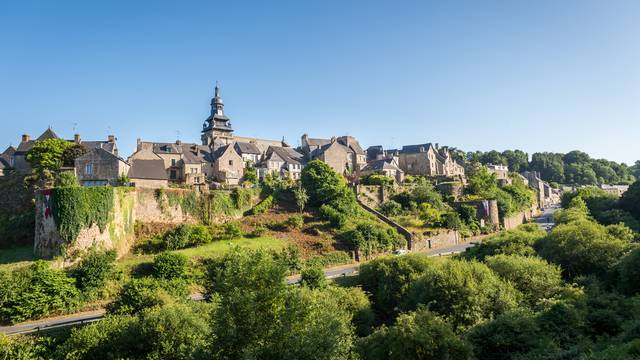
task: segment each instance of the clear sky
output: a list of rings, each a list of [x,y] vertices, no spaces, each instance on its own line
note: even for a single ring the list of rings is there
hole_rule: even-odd
[[[110,131],[118,137],[122,156],[134,151],[136,138],[158,141],[198,141],[202,124],[208,113],[215,80],[220,80],[227,112],[238,135],[279,139],[283,136],[295,146],[304,132],[317,138],[347,134],[357,136],[364,146],[380,144],[391,147],[432,141],[469,150],[518,148],[528,152],[584,150],[593,156],[631,163],[640,158],[640,1],[539,0],[531,1],[299,1],[41,1],[0,1],[0,147],[18,144],[22,132],[37,136],[50,125],[60,135],[71,139],[75,129],[86,140],[105,138]]]

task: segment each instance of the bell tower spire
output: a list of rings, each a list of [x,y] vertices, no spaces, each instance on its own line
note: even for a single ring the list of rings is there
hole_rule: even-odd
[[[221,138],[226,143],[233,136],[232,134],[233,130],[229,118],[224,113],[224,103],[220,94],[220,82],[216,80],[216,84],[214,90],[214,95],[210,102],[211,108],[210,116],[205,121],[202,132],[202,141],[203,145],[211,145],[215,139]]]

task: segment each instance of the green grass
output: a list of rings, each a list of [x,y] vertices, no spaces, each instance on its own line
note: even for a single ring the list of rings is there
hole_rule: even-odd
[[[29,246],[23,246],[21,247],[17,247],[5,249],[0,249],[0,270],[9,270],[29,265],[35,260],[33,253],[33,247]]]
[[[182,254],[192,259],[201,258],[212,258],[222,256],[229,252],[232,248],[237,246],[244,249],[255,249],[278,250],[285,248],[288,243],[284,240],[267,236],[255,238],[239,238],[231,240],[223,240],[217,241],[201,246],[173,251]],[[143,263],[153,261],[154,254],[147,254],[145,255],[129,255],[119,261],[118,266],[125,268],[133,268]]]

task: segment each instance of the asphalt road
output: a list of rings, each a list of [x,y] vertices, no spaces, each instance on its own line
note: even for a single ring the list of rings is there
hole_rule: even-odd
[[[98,321],[104,317],[104,310],[93,311],[73,314],[70,315],[27,322],[5,327],[0,327],[0,332],[10,335],[24,334],[64,327],[83,324],[95,321]],[[468,242],[447,247],[421,252],[419,253],[429,257],[449,255],[463,252],[468,247],[475,246],[476,242]],[[325,276],[330,279],[339,277],[357,275],[359,268],[359,263],[354,265],[348,265],[325,269]],[[545,229],[550,230],[553,225],[553,214],[559,207],[552,207],[544,210],[541,215],[535,218],[535,222]],[[300,276],[293,276],[286,279],[288,284],[297,284],[300,280]],[[197,301],[204,300],[203,296],[199,294],[191,295],[192,300]]]

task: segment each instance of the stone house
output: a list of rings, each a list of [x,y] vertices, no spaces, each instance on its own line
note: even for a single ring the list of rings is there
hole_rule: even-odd
[[[305,156],[307,161],[318,159],[326,163],[337,172],[346,176],[352,174],[359,176],[362,169],[367,164],[367,155],[358,142],[354,137],[348,136],[335,137],[331,139],[321,139],[311,138],[305,133],[301,139],[301,151]]]
[[[208,155],[207,159],[209,166],[207,172],[214,181],[233,186],[239,185],[241,180],[244,175],[244,170],[245,164],[242,157],[237,152],[234,148],[234,143],[217,147],[213,152]]]
[[[14,168],[13,164],[14,160],[14,155],[16,151],[12,146],[10,146],[1,154],[0,155],[0,176],[4,176],[7,172],[9,170]]]
[[[137,145],[137,151],[129,158],[145,158],[149,155],[138,155],[143,151],[150,151],[158,157],[163,160],[166,173],[170,182],[175,183],[194,185],[205,184],[207,175],[206,172],[206,162],[205,158],[210,151],[208,146],[199,145],[191,143],[183,143],[179,140],[173,143],[149,142],[138,140]]]
[[[629,188],[629,185],[611,185],[603,184],[599,187],[607,193],[617,197],[621,197]]]
[[[557,204],[560,202],[560,198],[561,194],[560,190],[552,188],[550,184],[541,179],[539,172],[535,171],[526,171],[521,174],[527,180],[527,184],[536,191],[537,199],[539,207],[543,209],[551,205]]]
[[[26,158],[27,152],[33,148],[35,142],[50,139],[58,139],[60,138],[50,127],[46,131],[41,134],[38,138],[34,140],[27,134],[22,135],[22,138],[20,143],[12,156],[13,160],[12,159],[13,166],[18,173],[26,174],[31,173],[31,167]],[[83,146],[87,150],[97,148],[102,149],[114,155],[118,156],[118,151],[115,136],[111,135],[104,141],[82,141],[79,134],[75,134],[73,140],[66,140]]]
[[[407,175],[419,175],[433,177],[439,176],[448,177],[464,177],[464,167],[461,163],[454,159],[447,147],[441,147],[427,143],[425,144],[403,146],[399,153],[399,166]]]
[[[234,149],[242,158],[244,163],[247,164],[251,163],[255,165],[260,161],[264,152],[253,142],[234,142]]]
[[[110,152],[102,148],[93,148],[86,153],[75,159],[75,173],[79,181],[82,186],[102,186],[106,185],[117,186],[120,178],[129,174],[130,165],[121,158]]]
[[[402,183],[404,180],[404,172],[394,163],[393,159],[379,159],[368,162],[367,164],[362,170],[362,175],[381,174],[393,178],[398,183]]]
[[[158,157],[154,158],[149,155],[149,158],[141,157],[134,158],[129,160],[130,167],[128,177],[133,186],[141,188],[150,188],[155,189],[168,187],[169,183],[163,159]]]
[[[276,174],[282,177],[288,177],[294,179],[300,179],[302,170],[304,166],[304,155],[301,153],[290,147],[286,147],[270,146],[267,151],[262,161],[258,164],[257,168],[259,177],[262,178],[268,174]]]
[[[509,171],[508,166],[504,165],[487,164],[486,167],[490,173],[496,174],[496,179],[501,187],[512,184],[512,181],[509,175]]]

